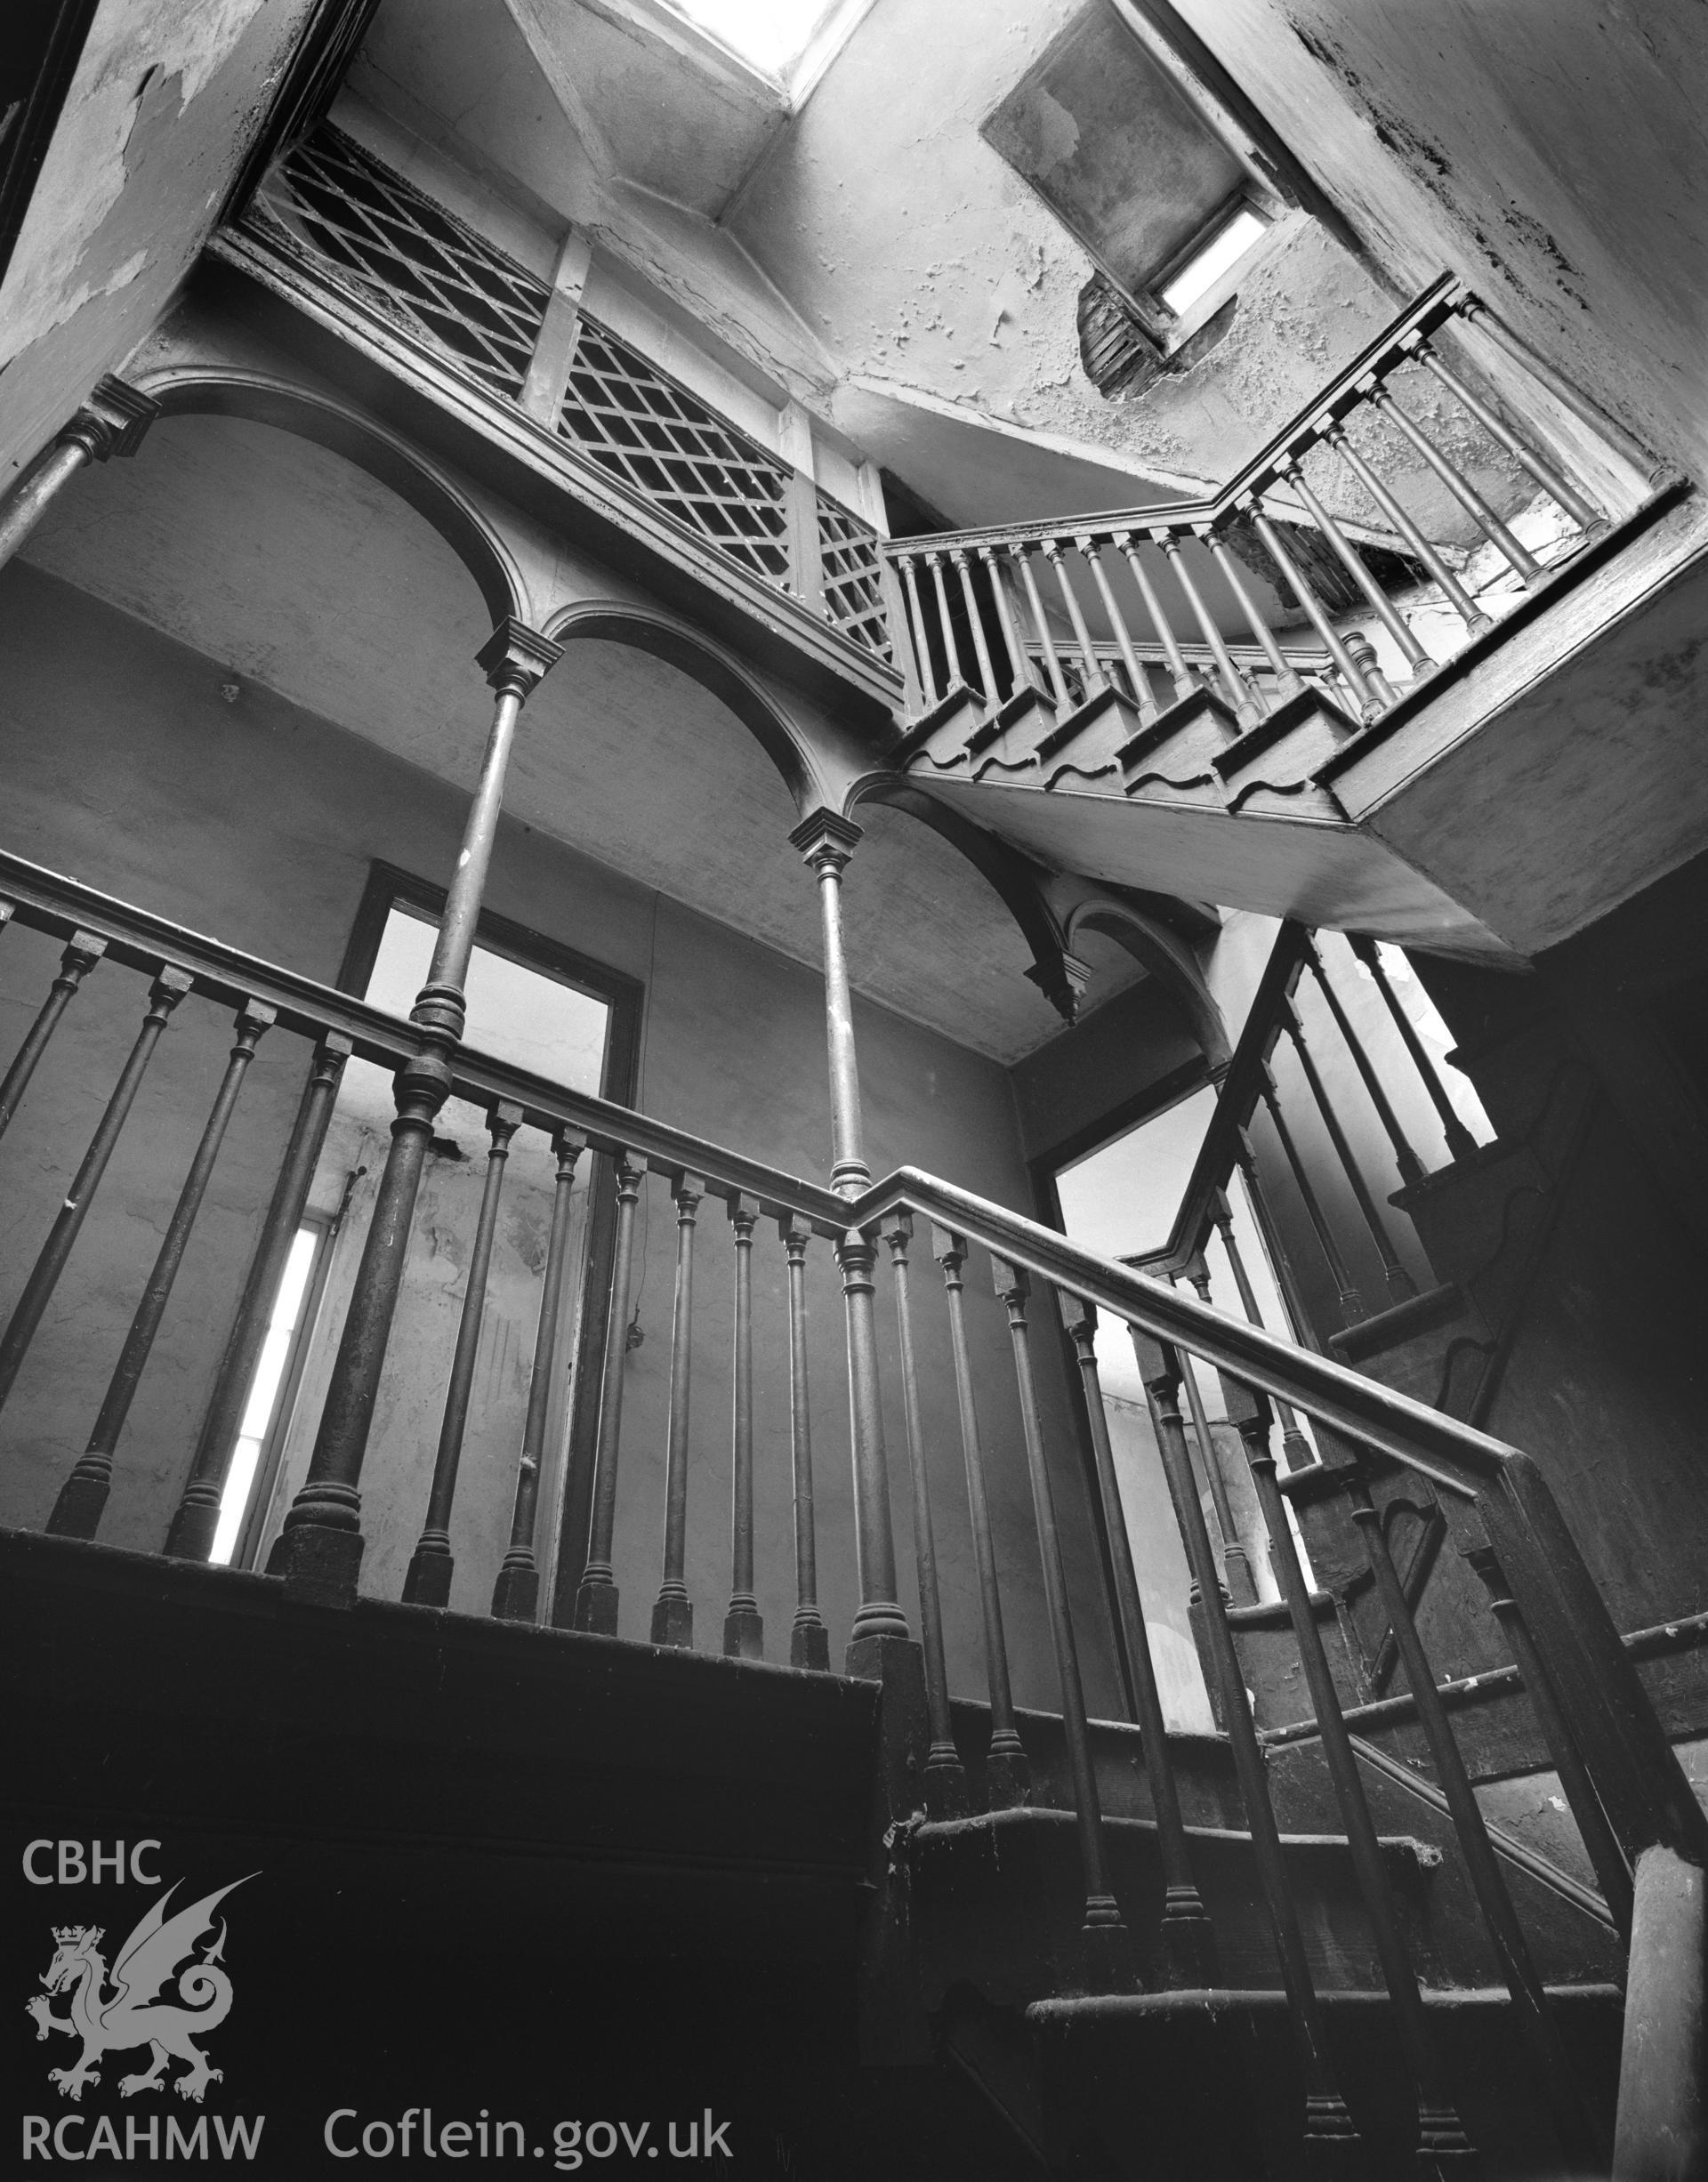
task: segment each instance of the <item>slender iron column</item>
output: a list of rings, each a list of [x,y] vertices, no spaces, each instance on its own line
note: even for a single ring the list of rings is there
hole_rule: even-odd
[[[539,1577],[534,1550],[539,1490],[551,1401],[558,1379],[557,1363],[576,1165],[587,1140],[582,1131],[565,1128],[555,1132],[553,1147],[557,1160],[552,1212],[515,1494],[510,1546],[495,1582],[491,1609],[494,1617],[533,1622],[537,1617]]]
[[[507,767],[523,700],[560,654],[560,648],[513,619],[500,625],[477,657],[496,695],[494,718],[428,975],[410,1013],[422,1035],[419,1051],[396,1075],[397,1115],[307,1474],[270,1557],[269,1570],[301,1597],[335,1606],[354,1603],[362,1554],[360,1475],[407,1252],[413,1214],[435,1116],[451,1089],[451,1059],[464,1024],[463,989],[495,833]]]
[[[207,1560],[215,1537],[227,1472],[236,1447],[274,1303],[309,1198],[350,1043],[342,1034],[326,1033],[318,1046],[205,1414],[189,1482],[173,1516],[163,1550],[167,1557]]]
[[[686,1533],[693,1303],[693,1255],[696,1223],[705,1185],[697,1175],[681,1172],[672,1178],[672,1195],[677,1209],[677,1254],[673,1300],[666,1460],[666,1509],[661,1588],[652,1611],[651,1641],[656,1645],[693,1648],[693,1607],[685,1583]]]
[[[77,993],[83,979],[105,954],[107,941],[94,935],[77,930],[63,950],[60,970],[30,1029],[23,1040],[0,1086],[0,1135],[5,1131],[19,1107],[36,1068],[69,1001]]]
[[[963,1270],[968,1249],[963,1236],[933,1226],[932,1249],[944,1274],[971,1529],[979,1587],[991,1716],[991,1737],[987,1761],[987,1805],[991,1810],[1024,1805],[1029,1791],[1029,1761],[1018,1733],[1011,1695],[997,1570],[984,1480],[984,1461],[964,1320]]]
[[[1284,1002],[1279,1012],[1281,1023],[1298,1058],[1314,1100],[1382,1265],[1390,1296],[1397,1302],[1416,1296],[1416,1284],[1398,1260],[1338,1115],[1330,1099],[1291,1001]]]
[[[93,1539],[109,1493],[117,1445],[153,1347],[248,1067],[261,1037],[277,1019],[275,1009],[246,998],[236,1017],[237,1037],[201,1137],[105,1395],[86,1449],[61,1488],[45,1527],[50,1534]]]
[[[1423,1165],[1406,1138],[1380,1077],[1364,1045],[1352,1027],[1343,1005],[1328,976],[1315,938],[1306,938],[1304,956],[1342,1040],[1351,1056],[1393,1147],[1402,1183],[1408,1185],[1423,1178]]]
[[[588,1558],[578,1588],[574,1624],[579,1630],[616,1636],[618,1625],[619,1590],[615,1582],[612,1561],[625,1357],[627,1354],[636,1204],[646,1169],[635,1155],[619,1147],[610,1154],[617,1188],[617,1212],[613,1259],[611,1307],[608,1318],[601,1373],[593,1497],[590,1525]]]
[[[735,1298],[732,1367],[731,1593],[724,1623],[723,1649],[727,1656],[757,1659],[763,1657],[763,1624],[754,1590],[753,1389],[752,1258],[753,1232],[760,1213],[757,1199],[738,1194],[728,1203],[735,1250]]]
[[[1181,1360],[1173,1347],[1129,1327],[1165,1469],[1169,1472],[1188,1556],[1202,1598],[1204,1629],[1226,1731],[1241,1791],[1258,1875],[1277,1948],[1305,2091],[1305,2149],[1310,2174],[1325,2178],[1351,2173],[1360,2140],[1333,2075],[1320,2009],[1293,1896],[1247,1691],[1224,1605],[1212,1543],[1190,1469],[1178,1397],[1181,1376]]]
[[[881,1232],[890,1251],[895,1280],[899,1353],[911,1477],[922,1644],[931,1740],[923,1777],[928,1815],[935,1820],[965,1816],[968,1808],[964,1773],[953,1738],[933,1530],[911,1323],[908,1252],[913,1235],[912,1216],[904,1211],[887,1218]]]
[[[1395,992],[1381,958],[1379,943],[1366,935],[1348,935],[1349,942],[1358,959],[1369,970],[1440,1119],[1450,1155],[1456,1160],[1470,1155],[1477,1149],[1475,1140],[1454,1108],[1410,1018]]]
[[[1272,1413],[1267,1397],[1222,1374],[1229,1416],[1237,1424],[1268,1526],[1271,1562],[1287,1606],[1344,1832],[1400,2037],[1418,2091],[1417,2169],[1421,2176],[1446,2178],[1475,2174],[1477,2156],[1444,2087],[1433,2035],[1399,1922],[1382,1855],[1277,1480],[1277,1467],[1269,1442]]]
[[[154,400],[111,375],[101,378],[85,403],[30,467],[0,510],[0,567],[22,546],[50,504],[73,476],[92,463],[133,455],[159,409]]]
[[[1483,1918],[1513,2003],[1514,2019],[1548,2101],[1561,2150],[1570,2165],[1586,2173],[1602,2170],[1608,2154],[1579,2094],[1578,2082],[1506,1885],[1389,1545],[1384,1524],[1361,1470],[1353,1468],[1345,1473],[1345,1487],[1354,1522],[1358,1527],[1434,1764],[1438,1784],[1446,1798]]]
[[[77,1173],[0,1339],[0,1406],[5,1402],[79,1233],[158,1042],[173,1011],[193,986],[190,973],[169,965],[162,968],[150,986],[149,1004],[136,1039]]]
[[[833,1135],[832,1188],[851,1199],[870,1185],[871,1176],[864,1156],[860,1092],[842,927],[841,894],[842,876],[864,831],[855,822],[821,807],[792,830],[789,838],[818,880],[824,955]]]
[[[1201,1988],[1216,1981],[1213,1931],[1192,1873],[1181,1810],[1109,1437],[1095,1350],[1096,1307],[1061,1290],[1059,1301],[1081,1373],[1112,1566],[1116,1606],[1130,1672],[1164,1882],[1164,1900],[1159,1936],[1167,1984],[1176,1989]]]
[[[488,1115],[489,1151],[473,1245],[465,1275],[465,1289],[423,1527],[407,1569],[402,1593],[404,1602],[439,1606],[448,1606],[455,1566],[449,1527],[485,1306],[491,1255],[510,1142],[523,1119],[520,1107],[500,1102]]]
[[[1030,1293],[1030,1276],[1024,1269],[992,1257],[995,1291],[1008,1313],[1046,1603],[1060,1692],[1063,1731],[1073,1783],[1084,1899],[1081,1944],[1088,1986],[1098,1993],[1130,1990],[1136,1980],[1130,1936],[1111,1888],[1100,1805],[1047,1459],[1032,1370],[1026,1304]]]
[[[789,1371],[793,1502],[794,1523],[797,1604],[791,1631],[791,1665],[801,1670],[829,1671],[829,1638],[819,1611],[817,1596],[815,1513],[810,1428],[806,1284],[806,1255],[811,1231],[799,1217],[786,1213],[778,1219],[778,1233],[786,1247],[788,1271]]]

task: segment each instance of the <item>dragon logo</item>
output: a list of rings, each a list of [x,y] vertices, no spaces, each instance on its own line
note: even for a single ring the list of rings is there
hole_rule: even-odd
[[[106,1960],[98,1950],[105,1933],[99,1928],[53,1928],[56,1952],[43,1980],[44,1991],[25,2002],[42,2041],[53,2030],[83,2038],[83,2052],[73,2067],[50,2069],[49,2081],[66,2097],[78,2101],[85,2086],[101,2081],[93,2064],[103,2053],[149,2046],[149,2068],[121,2078],[118,2088],[125,2097],[173,2081],[179,2095],[200,2103],[209,2083],[222,2077],[192,2041],[225,2020],[234,1997],[230,1977],[220,1961],[227,1931],[222,1920],[217,1939],[201,1955],[186,1962],[214,1923],[214,1909],[240,1880],[166,1917],[177,1881],[151,1906],[125,1943],[113,1966],[109,1995]],[[68,2016],[51,2012],[50,1997],[71,1987]],[[181,1962],[175,1990],[184,2007],[157,1997]],[[188,2064],[188,2072],[168,2080],[162,2075],[173,2057]]]

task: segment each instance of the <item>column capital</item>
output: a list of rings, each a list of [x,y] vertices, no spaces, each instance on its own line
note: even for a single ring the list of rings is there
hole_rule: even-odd
[[[497,624],[489,639],[476,655],[477,664],[483,669],[489,685],[500,693],[526,697],[562,656],[563,647],[511,616]]]
[[[116,455],[125,458],[134,455],[152,421],[161,413],[157,402],[111,374],[101,378],[70,420],[55,437],[58,443],[78,446],[90,461],[104,461]]]
[[[788,838],[810,868],[820,874],[827,870],[839,874],[850,860],[854,849],[863,836],[864,829],[856,822],[822,806],[811,812],[791,830]]]

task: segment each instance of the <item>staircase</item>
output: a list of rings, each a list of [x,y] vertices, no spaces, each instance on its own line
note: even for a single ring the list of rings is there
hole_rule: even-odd
[[[891,543],[896,606],[910,638],[909,705],[890,761],[934,795],[1053,868],[1280,915],[1508,968],[1578,927],[1708,837],[1708,809],[1688,787],[1687,729],[1659,666],[1700,618],[1708,568],[1708,511],[1681,480],[1660,474],[1607,423],[1574,463],[1511,423],[1470,381],[1462,357],[1487,318],[1463,288],[1444,279],[1425,294],[1214,498],[1048,525],[1000,527]],[[1477,482],[1418,423],[1419,397],[1449,400],[1483,438]],[[1635,732],[1609,750],[1603,712],[1583,704],[1585,678],[1623,692]],[[1546,396],[1508,371],[1503,393],[1537,411]],[[1460,839],[1452,815],[1475,807],[1474,840]],[[1597,810],[1595,853],[1583,841],[1586,797]]]

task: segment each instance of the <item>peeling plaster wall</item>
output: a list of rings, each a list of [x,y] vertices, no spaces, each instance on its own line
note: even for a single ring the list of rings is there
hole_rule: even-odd
[[[0,295],[0,359],[5,399],[0,405],[0,484],[36,453],[102,373],[116,369],[149,332],[199,253],[293,52],[312,0],[212,0],[191,9],[167,0],[106,0],[96,14]]]
[[[326,980],[335,976],[373,858],[441,882],[455,862],[464,794],[282,697],[253,687],[226,703],[219,663],[18,562],[0,580],[0,713],[7,725],[5,847]],[[798,1173],[825,1173],[830,1157],[822,982],[816,971],[509,819],[502,825],[488,897],[493,909],[645,983],[639,1103],[646,1112]],[[0,1521],[38,1527],[85,1438],[230,1039],[229,1015],[191,999],[166,1038],[6,1413],[14,1453]],[[189,1464],[211,1379],[302,1082],[302,1046],[275,1032],[262,1047],[124,1440],[104,1538],[156,1550]],[[1023,1212],[1031,1200],[1006,1070],[940,1035],[856,999],[869,1157],[878,1173],[911,1162]],[[0,1153],[0,1312],[9,1311],[134,1031],[142,985],[132,973],[105,970],[77,1000]],[[399,1328],[379,1403],[387,1434],[414,1437],[416,1465],[375,1464],[369,1580],[390,1583],[420,1521],[439,1397],[447,1367],[446,1306],[459,1275],[447,1226],[467,1219],[468,1174],[430,1187],[406,1280],[431,1308]],[[967,1303],[1017,1699],[1058,1704],[1004,1312],[981,1256],[968,1265]],[[658,1578],[675,1223],[663,1182],[649,1182],[641,1325],[626,1385],[617,1564],[626,1634],[642,1634]],[[716,1647],[729,1588],[731,1252],[722,1205],[707,1200],[698,1237],[689,1567],[702,1647]],[[915,1327],[952,1678],[958,1694],[984,1691],[979,1618],[941,1285],[922,1246],[915,1254]],[[783,1255],[768,1227],[754,1249],[756,1509],[761,1597],[773,1659],[785,1650],[794,1600]],[[824,1244],[810,1263],[811,1375],[821,1598],[837,1658],[856,1605],[841,1284]],[[1084,1471],[1056,1344],[1046,1333],[1034,1345],[1089,1703],[1105,1717],[1122,1711]],[[877,1316],[901,1597],[914,1615],[906,1451],[888,1272]],[[58,949],[20,932],[0,955],[0,1048],[11,1051],[40,1002]],[[471,1428],[465,1543],[502,1538],[515,1449]],[[470,1564],[465,1603],[488,1598],[495,1567]]]
[[[1180,12],[1266,113],[1394,279],[1410,288],[1450,266],[1564,374],[1697,476],[1708,459],[1708,52],[1698,7],[1681,0],[1552,0],[1552,4],[1489,8],[1452,0],[1422,9],[1406,0],[1369,0],[1354,9],[1332,0],[1175,0]]]

